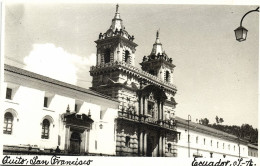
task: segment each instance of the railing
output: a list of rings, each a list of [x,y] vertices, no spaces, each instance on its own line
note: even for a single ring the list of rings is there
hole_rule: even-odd
[[[139,115],[135,112],[131,112],[129,111],[127,112],[121,111],[118,112],[118,117],[121,118],[126,119],[137,122],[138,123],[143,123],[155,125],[159,127],[168,128],[166,129],[176,130],[176,123],[174,121],[168,120],[157,120],[153,118],[149,115]]]
[[[144,77],[151,79],[154,81],[159,82],[157,83],[162,83],[172,88],[176,89],[176,86],[168,82],[164,81],[157,77],[149,73],[139,69],[138,68],[133,66],[129,64],[124,62],[120,62],[116,61],[117,62],[113,62],[102,64],[95,66],[91,66],[90,71],[91,72],[97,69],[103,68],[106,67],[113,67],[118,66],[123,67],[129,70],[131,70],[139,74]]]

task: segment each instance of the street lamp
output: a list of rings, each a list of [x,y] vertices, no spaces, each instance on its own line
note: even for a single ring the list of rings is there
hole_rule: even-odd
[[[259,12],[259,7],[258,7],[254,10],[248,11],[242,18],[240,24],[240,25],[237,29],[233,30],[235,31],[236,40],[240,42],[243,41],[247,40],[246,39],[248,30],[242,26],[242,23],[245,16],[252,12]]]
[[[187,119],[188,125],[188,157],[190,157],[190,140],[189,127],[189,122],[191,121],[191,117],[192,116],[188,115],[188,121]]]

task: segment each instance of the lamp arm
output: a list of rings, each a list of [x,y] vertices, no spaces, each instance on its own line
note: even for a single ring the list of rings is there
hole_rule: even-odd
[[[254,10],[248,11],[242,18],[240,24],[241,27],[242,25],[242,23],[245,16],[252,12],[259,12],[259,7],[258,7]]]

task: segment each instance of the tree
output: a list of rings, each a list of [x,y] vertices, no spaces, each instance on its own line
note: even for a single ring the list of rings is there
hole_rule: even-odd
[[[219,123],[223,123],[224,122],[223,118],[219,118]]]
[[[215,117],[216,120],[217,125],[219,123],[219,119],[217,115],[216,118]]]
[[[203,125],[208,125],[209,124],[209,120],[206,118],[204,118],[200,120],[200,123]]]

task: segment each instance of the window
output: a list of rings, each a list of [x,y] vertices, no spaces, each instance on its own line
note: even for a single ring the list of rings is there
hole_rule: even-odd
[[[12,89],[11,88],[7,88],[6,91],[6,99],[7,99],[11,100],[12,98]]]
[[[49,139],[49,133],[50,129],[49,131],[50,124],[49,120],[45,119],[44,119],[42,123],[42,134],[41,138],[44,139]]]
[[[223,142],[223,150],[225,148],[225,144]]]
[[[75,104],[74,109],[77,114],[78,111],[78,106],[79,105]]]
[[[198,143],[198,135],[196,138],[196,143]]]
[[[5,113],[4,118],[4,122],[3,133],[6,134],[11,134],[12,133],[13,119],[14,119],[12,114],[10,112],[6,112],[8,113]]]
[[[126,136],[126,140],[125,145],[126,147],[130,147],[130,137],[128,136]]]
[[[230,143],[228,146],[228,150],[230,150]]]
[[[168,143],[168,152],[171,153],[171,145],[172,147],[171,143]]]
[[[148,101],[148,114],[153,116],[154,108],[154,103],[150,101]]]
[[[234,152],[235,150],[235,144],[234,146]]]
[[[212,145],[212,139],[211,141],[211,147]]]
[[[217,141],[217,149],[219,147],[219,143]]]
[[[130,54],[128,50],[126,50],[125,53],[125,61],[126,63],[130,63]]]
[[[204,137],[204,146],[206,143],[206,141]]]
[[[213,156],[213,153],[211,151],[210,153],[210,158],[214,157]]]
[[[154,70],[149,70],[149,73],[152,75],[156,75]]]
[[[110,51],[111,53],[110,49],[106,49],[105,52],[104,57],[104,61],[105,63],[109,63],[110,61]]]
[[[44,97],[44,107],[46,107],[47,109],[48,105],[48,97]]]
[[[166,82],[170,82],[170,75],[169,71],[166,71],[166,75],[165,79],[166,77]]]

